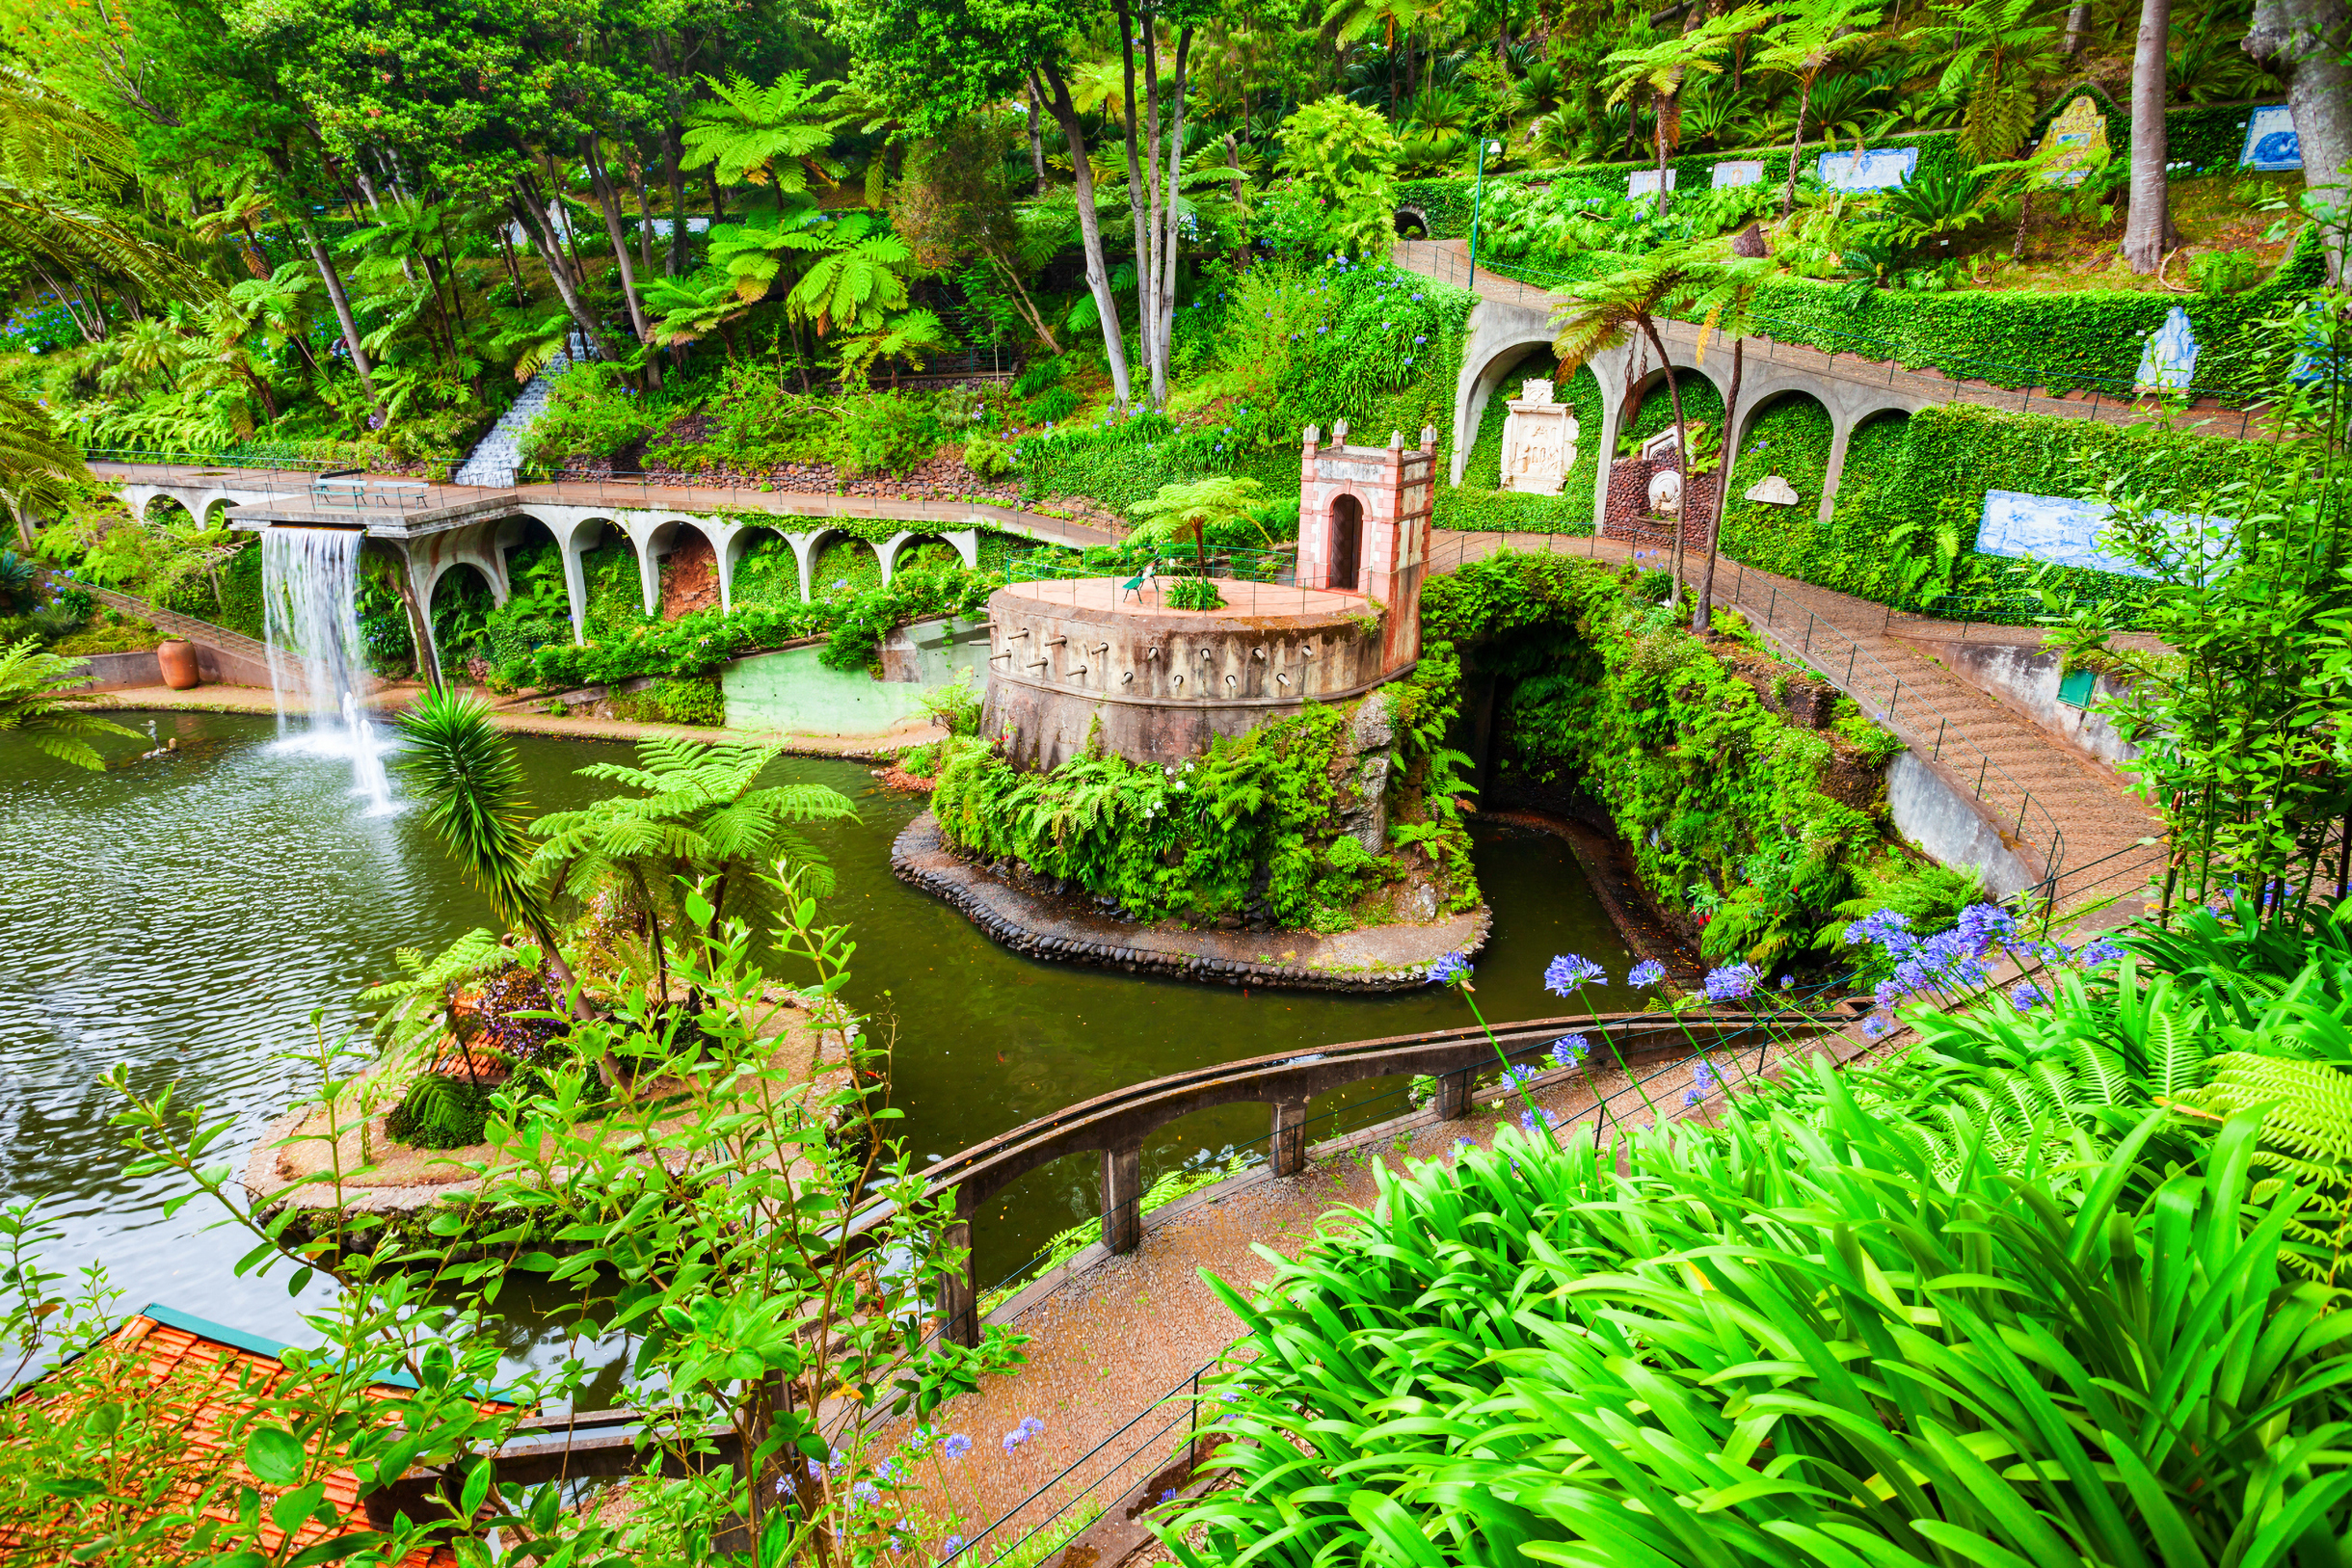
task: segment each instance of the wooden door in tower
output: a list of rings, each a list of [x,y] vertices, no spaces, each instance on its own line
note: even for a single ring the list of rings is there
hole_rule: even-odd
[[[1362,540],[1362,507],[1355,495],[1342,494],[1333,500],[1329,586],[1333,591],[1357,592]]]

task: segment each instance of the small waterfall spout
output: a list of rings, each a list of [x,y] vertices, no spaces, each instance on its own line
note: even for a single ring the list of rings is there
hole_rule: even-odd
[[[366,716],[363,701],[372,685],[364,667],[357,603],[362,533],[356,529],[278,526],[262,532],[265,627],[282,747],[348,759],[354,771],[354,793],[366,801],[371,815],[394,811],[384,758],[387,741]],[[289,727],[289,706],[298,700],[307,711],[308,730],[297,735]]]

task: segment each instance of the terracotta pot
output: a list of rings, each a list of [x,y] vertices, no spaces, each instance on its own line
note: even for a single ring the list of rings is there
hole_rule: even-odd
[[[189,690],[201,684],[197,648],[192,643],[179,639],[169,639],[157,646],[156,652],[163,680],[168,687],[174,690]]]

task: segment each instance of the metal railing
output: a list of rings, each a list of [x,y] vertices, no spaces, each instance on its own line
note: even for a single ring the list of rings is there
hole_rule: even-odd
[[[1947,357],[1930,369],[1911,369],[1899,362],[1904,347],[1888,340],[1779,317],[1761,317],[1765,334],[1745,338],[1749,363],[1770,363],[1855,384],[1883,385],[1926,402],[1966,403],[2020,412],[2118,423],[2144,422],[2155,409],[2171,402],[2229,401],[2215,388],[2190,386],[2155,395],[2113,379]],[[1457,241],[1399,241],[1392,252],[1392,264],[1485,295],[1506,292],[1480,283]],[[1584,279],[1482,255],[1476,273],[1520,296],[1511,302],[1548,310]],[[2188,427],[2193,433],[2240,439],[2255,435],[2252,408],[2209,409],[2238,414],[2234,429],[2211,418]],[[1701,329],[1694,323],[1661,320],[1660,331],[1671,348],[1690,349]],[[2089,399],[2032,389],[2054,376],[2091,387]],[[1800,336],[1777,338],[1769,334],[1776,323]],[[1993,377],[2022,378],[2021,385],[2006,385]]]
[[[195,467],[209,469],[245,469],[258,472],[313,473],[335,465],[326,460],[268,457],[234,454],[210,454],[170,450],[93,447],[83,451],[85,463],[123,465]]]

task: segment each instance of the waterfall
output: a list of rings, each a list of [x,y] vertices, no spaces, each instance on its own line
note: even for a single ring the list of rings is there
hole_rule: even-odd
[[[364,667],[356,603],[363,533],[356,528],[275,526],[262,530],[265,631],[282,748],[348,759],[354,771],[354,794],[365,799],[371,815],[394,811],[384,759],[387,742],[365,714],[364,700],[372,684]],[[297,735],[289,727],[289,703],[298,698],[307,708],[309,728]]]

